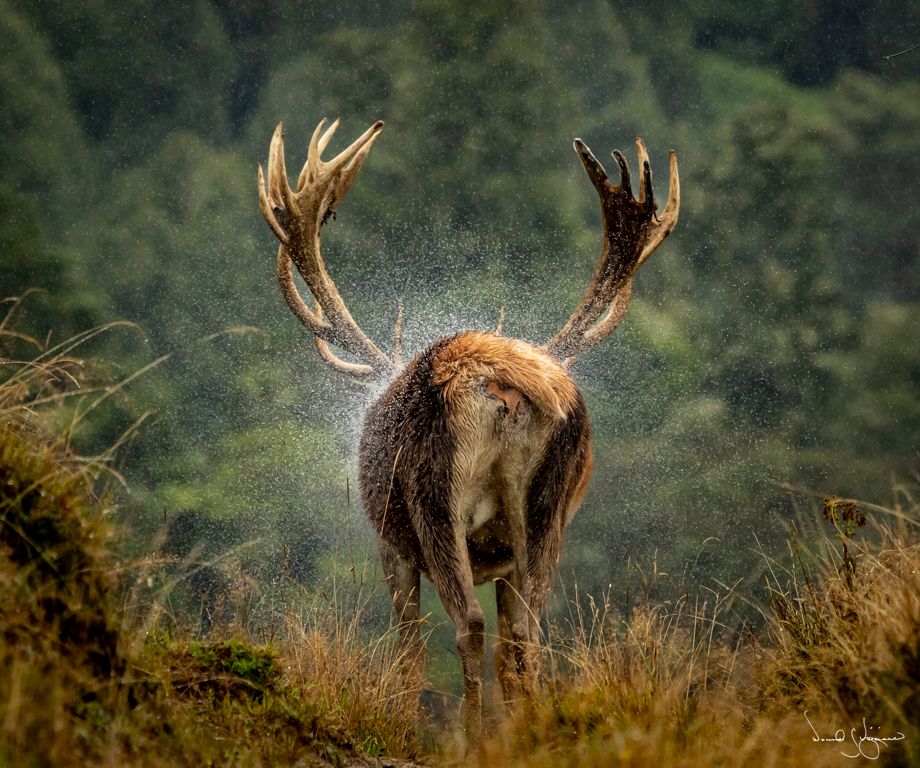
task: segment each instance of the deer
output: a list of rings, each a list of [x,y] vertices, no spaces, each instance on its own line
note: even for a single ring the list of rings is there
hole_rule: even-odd
[[[576,137],[572,146],[599,198],[603,229],[601,254],[594,275],[576,308],[560,330],[541,346],[504,336],[501,331],[467,330],[438,339],[406,363],[401,356],[402,309],[397,315],[392,352],[386,354],[356,323],[329,274],[321,249],[321,229],[335,214],[385,125],[378,120],[330,161],[321,158],[340,122],[327,126],[324,118],[312,134],[305,163],[292,189],[286,169],[282,123],[278,124],[270,143],[266,172],[258,168],[260,212],[279,241],[276,278],[289,309],[312,336],[321,359],[336,372],[362,382],[381,382],[386,388],[366,412],[359,447],[359,482],[364,508],[377,534],[382,565],[405,648],[420,649],[420,575],[430,580],[454,626],[464,685],[463,725],[468,747],[480,744],[482,729],[482,688],[485,616],[473,587],[491,580],[495,587],[498,635],[495,660],[504,701],[510,705],[532,690],[541,619],[556,573],[566,527],[579,507],[588,485],[593,459],[589,418],[583,396],[569,372],[577,356],[605,340],[619,325],[630,302],[633,275],[677,226],[680,202],[680,186],[676,153],[669,151],[670,179],[666,207],[659,216],[646,145],[636,138],[640,181],[635,195],[627,162],[620,150],[612,153],[620,172],[615,184],[586,144]],[[294,268],[314,299],[309,307],[295,281]]]

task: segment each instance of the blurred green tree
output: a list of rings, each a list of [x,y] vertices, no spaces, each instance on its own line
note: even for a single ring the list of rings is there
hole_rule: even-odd
[[[21,308],[30,319],[25,321],[36,334],[43,337],[50,328],[63,335],[96,322],[96,297],[80,284],[76,271],[78,257],[71,242],[92,196],[92,181],[88,181],[89,155],[77,120],[72,113],[62,69],[49,50],[44,38],[32,28],[27,19],[3,0],[0,4],[0,127],[0,293],[3,297],[21,294],[30,289],[42,289]]]

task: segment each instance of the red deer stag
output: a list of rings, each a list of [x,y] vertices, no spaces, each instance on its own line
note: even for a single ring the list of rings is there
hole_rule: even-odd
[[[588,483],[592,461],[589,421],[582,395],[566,370],[577,355],[605,339],[617,326],[628,307],[632,275],[676,226],[679,209],[679,181],[676,155],[671,151],[669,196],[663,215],[657,216],[647,153],[642,140],[636,140],[641,178],[635,198],[626,161],[619,151],[612,153],[619,167],[620,183],[615,185],[586,145],[575,138],[574,148],[600,199],[604,231],[602,253],[592,281],[565,326],[542,347],[489,332],[465,331],[436,341],[406,365],[401,365],[398,318],[395,351],[388,356],[357,326],[328,272],[320,248],[320,231],[347,192],[384,124],[378,121],[329,162],[320,159],[339,122],[325,129],[325,119],[316,128],[295,190],[290,187],[285,166],[282,127],[279,123],[270,144],[267,183],[259,166],[260,211],[280,241],[276,272],[284,298],[295,315],[313,335],[321,358],[336,371],[358,378],[394,378],[366,415],[360,447],[360,484],[366,511],[379,534],[382,562],[407,644],[418,648],[420,572],[430,578],[454,624],[465,685],[465,727],[470,744],[480,740],[484,616],[473,587],[488,580],[495,581],[499,635],[497,666],[506,702],[525,691],[533,664],[528,651],[539,641],[539,621],[553,582],[566,525],[578,507]],[[313,309],[305,303],[294,282],[293,264],[316,300]],[[346,351],[356,362],[342,359],[331,347]]]

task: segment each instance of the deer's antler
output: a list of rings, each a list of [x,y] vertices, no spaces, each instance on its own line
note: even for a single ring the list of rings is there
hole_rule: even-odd
[[[604,168],[581,139],[575,139],[574,148],[599,196],[603,218],[604,234],[601,256],[593,279],[576,309],[564,326],[544,347],[548,353],[568,364],[578,354],[602,341],[616,328],[626,311],[630,299],[632,275],[670,233],[677,224],[680,202],[680,187],[676,153],[670,151],[670,183],[667,205],[661,217],[657,215],[647,150],[641,138],[636,141],[641,176],[638,197],[633,194],[628,166],[622,153],[616,150],[612,153],[620,169],[620,184],[611,182]]]
[[[362,378],[387,374],[395,370],[396,362],[385,354],[370,340],[353,319],[327,270],[321,252],[320,231],[354,181],[369,151],[384,125],[382,121],[376,122],[348,147],[331,160],[323,161],[321,156],[339,124],[338,119],[326,130],[324,118],[316,127],[310,143],[306,162],[298,178],[296,191],[290,188],[285,163],[282,123],[276,127],[269,149],[267,184],[261,164],[258,171],[260,208],[263,216],[279,240],[277,275],[283,296],[292,312],[314,336],[321,358],[338,371]],[[311,310],[302,297],[293,278],[292,263],[303,278],[315,300],[315,308]],[[340,359],[329,346],[339,347],[355,357],[359,362],[350,362]]]

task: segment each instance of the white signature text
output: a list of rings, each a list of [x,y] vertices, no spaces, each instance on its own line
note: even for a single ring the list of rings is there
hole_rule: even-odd
[[[890,742],[903,740],[905,736],[900,732],[893,736],[870,735],[870,731],[879,731],[879,726],[867,725],[866,718],[862,718],[862,730],[860,734],[857,728],[851,728],[848,736],[844,729],[837,729],[832,736],[820,736],[808,716],[808,712],[806,709],[804,716],[813,733],[812,741],[847,744],[846,750],[840,752],[844,757],[851,758],[862,757],[871,760],[875,760],[879,758],[883,746]],[[854,753],[849,752],[850,748],[855,749]]]

